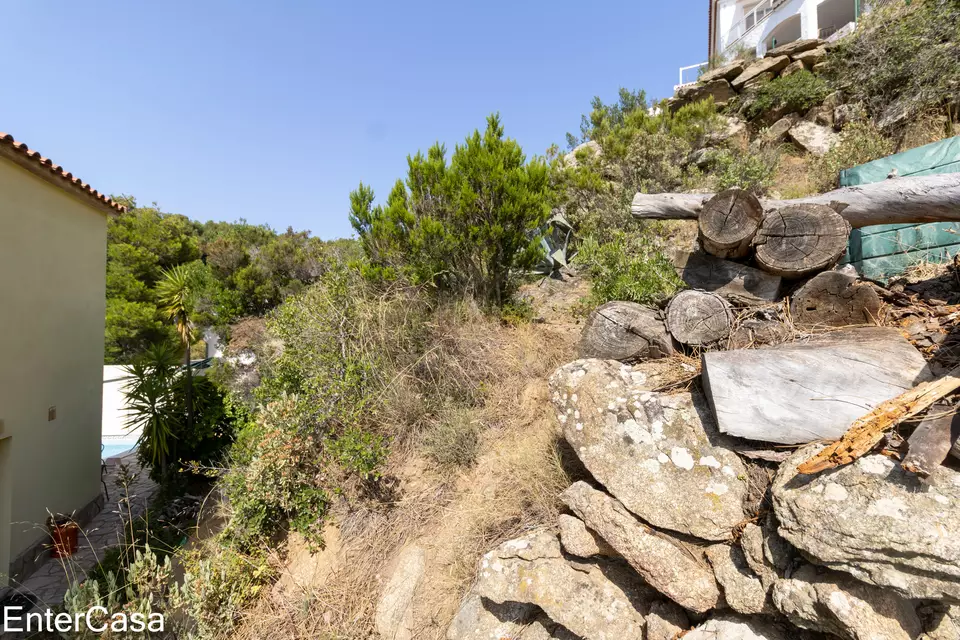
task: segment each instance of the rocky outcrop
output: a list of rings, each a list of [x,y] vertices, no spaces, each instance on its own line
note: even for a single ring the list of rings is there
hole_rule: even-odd
[[[800,55],[811,50],[822,47],[823,41],[815,39],[800,39],[771,49],[764,54],[766,59],[788,56],[795,59],[800,57]]]
[[[589,558],[596,555],[612,557],[620,555],[602,539],[587,528],[582,521],[575,517],[567,514],[561,514],[558,518],[558,526],[562,547],[569,554],[584,558]]]
[[[790,58],[784,55],[773,57],[767,57],[756,61],[747,66],[741,74],[731,81],[731,87],[737,91],[742,90],[747,84],[762,74],[767,73],[775,74],[784,69],[790,62]]]
[[[735,611],[742,614],[749,615],[771,612],[767,602],[767,590],[758,576],[751,570],[739,545],[721,545],[712,546],[706,549],[706,555],[710,562],[717,580],[722,586],[726,603]]]
[[[581,159],[593,159],[602,156],[602,149],[599,144],[593,140],[589,140],[577,146],[563,157],[564,163],[570,167],[577,167]]]
[[[799,627],[831,634],[847,640],[913,640],[921,633],[921,624],[912,604],[891,591],[863,584],[846,574],[806,565],[795,572],[790,579],[779,580],[773,587],[772,598],[775,605],[793,623]]]
[[[802,119],[791,127],[789,131],[789,138],[803,149],[812,155],[821,156],[825,155],[839,140],[838,134],[831,128],[820,125]]]
[[[725,106],[736,94],[728,81],[721,78],[708,81],[702,81],[700,83],[683,87],[679,90],[677,95],[678,99],[686,103],[697,102],[712,97],[716,105],[720,107]]]
[[[562,501],[581,518],[587,526],[594,530],[632,566],[646,583],[687,609],[698,612],[708,611],[718,604],[720,593],[713,574],[692,548],[685,548],[670,538],[651,529],[640,522],[613,498],[592,488],[584,482],[577,482],[561,494]]]
[[[925,484],[883,455],[868,455],[831,473],[812,476],[798,475],[796,466],[821,449],[818,444],[801,449],[782,464],[771,489],[780,534],[817,563],[849,573],[866,583],[894,590],[903,597],[960,601],[960,498],[960,473],[944,467]]]
[[[746,67],[746,63],[741,60],[737,60],[730,63],[704,73],[699,77],[698,82],[703,83],[708,83],[717,80],[725,80],[729,82],[741,74]]]
[[[800,119],[798,115],[794,114],[788,114],[763,131],[760,138],[761,144],[768,145],[774,145],[784,141],[789,131]]]
[[[683,636],[683,640],[794,640],[797,636],[782,626],[756,617],[747,619],[729,616],[709,620]]]
[[[535,606],[523,603],[507,602],[500,604],[486,600],[476,593],[471,593],[461,606],[446,634],[446,640],[500,640],[517,636],[537,610]]]
[[[794,61],[803,63],[808,68],[812,68],[813,66],[822,62],[826,59],[827,51],[825,47],[821,46],[817,46],[817,47],[798,53],[790,55]]]
[[[479,595],[497,603],[518,602],[536,605],[552,620],[585,640],[617,640],[621,638],[641,637],[644,626],[643,617],[622,587],[611,581],[596,565],[573,565],[563,558],[557,537],[544,531],[506,542],[483,557],[475,590]]]
[[[659,601],[652,604],[649,612],[645,618],[646,626],[646,640],[675,640],[683,632],[690,628],[690,623],[687,615],[683,608],[671,601]]]
[[[530,625],[523,629],[518,640],[579,640],[576,636],[560,625],[552,621],[548,616],[541,614]]]
[[[412,601],[425,569],[425,552],[420,546],[411,546],[401,551],[396,561],[396,566],[382,593],[377,607],[375,619],[377,630],[381,637],[390,640],[410,640],[414,637]]]
[[[551,379],[553,398],[566,440],[591,474],[630,511],[652,525],[709,540],[719,541],[730,538],[732,529],[744,519],[742,504],[747,491],[745,467],[736,454],[712,443],[719,438],[708,409],[701,395],[685,393],[666,395],[645,391],[643,374],[615,362],[581,359],[563,367]]]

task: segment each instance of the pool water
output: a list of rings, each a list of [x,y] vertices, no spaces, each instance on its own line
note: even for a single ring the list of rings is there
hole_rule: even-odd
[[[100,457],[105,460],[109,458],[116,457],[135,448],[135,442],[125,442],[103,441],[103,449]]]

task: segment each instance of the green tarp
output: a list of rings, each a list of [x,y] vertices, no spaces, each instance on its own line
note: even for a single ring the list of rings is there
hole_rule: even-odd
[[[844,261],[852,263],[863,276],[876,280],[886,280],[903,272],[906,267],[921,261],[945,261],[960,253],[960,223],[931,223],[915,225],[880,225],[855,229],[851,234],[849,249]],[[842,171],[840,177],[840,186],[854,186],[887,180],[893,171],[900,177],[960,172],[960,136],[910,150]]]

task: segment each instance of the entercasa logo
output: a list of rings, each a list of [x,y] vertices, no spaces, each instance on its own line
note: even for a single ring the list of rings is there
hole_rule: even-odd
[[[49,609],[43,612],[23,613],[23,607],[3,607],[2,631],[9,633],[20,632],[79,633],[85,631],[102,634],[108,630],[117,633],[127,632],[132,633],[163,633],[165,625],[164,615],[157,613],[146,614],[139,612],[120,612],[110,613],[105,607],[95,606],[85,612],[69,613],[64,612],[56,613]]]

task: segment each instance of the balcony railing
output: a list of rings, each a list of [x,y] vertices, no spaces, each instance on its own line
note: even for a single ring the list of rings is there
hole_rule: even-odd
[[[758,4],[730,29],[727,33],[723,48],[726,49],[732,46],[743,37],[751,30],[759,24],[763,22],[766,17],[777,9],[777,8],[787,0],[764,0]]]
[[[695,84],[701,74],[701,69],[705,70],[708,65],[708,62],[703,62],[693,65],[686,66],[679,69],[679,83],[674,88],[675,91],[684,86]]]

